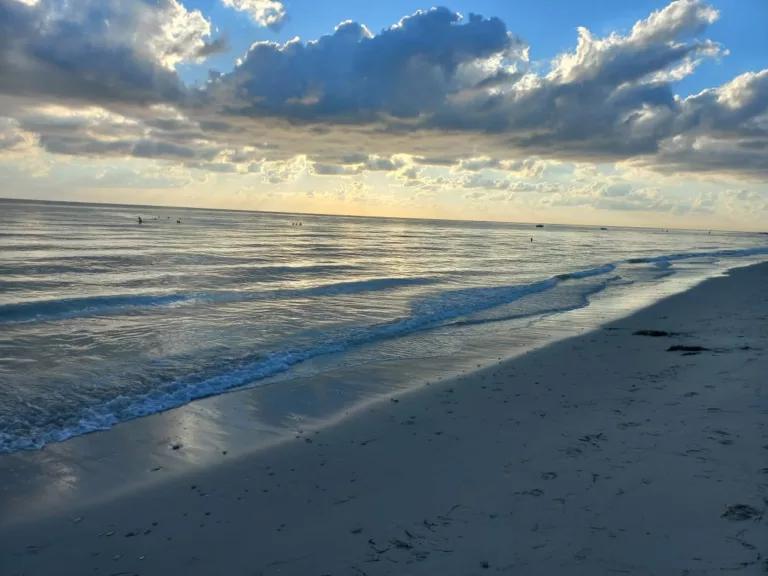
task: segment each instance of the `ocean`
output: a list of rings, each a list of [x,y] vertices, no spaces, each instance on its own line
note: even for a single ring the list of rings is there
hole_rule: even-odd
[[[447,356],[472,346],[479,337],[525,330],[531,321],[586,307],[596,295],[612,293],[628,298],[643,287],[661,285],[683,275],[705,278],[739,265],[768,259],[768,236],[758,234],[567,226],[300,215],[173,208],[33,202],[0,200],[0,454],[32,449],[242,387],[283,386],[292,379],[358,364]]]

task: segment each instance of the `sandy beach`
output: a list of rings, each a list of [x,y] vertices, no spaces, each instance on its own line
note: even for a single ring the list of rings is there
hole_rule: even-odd
[[[74,503],[74,508],[26,516],[23,503],[0,513],[0,572],[3,576],[96,575],[331,575],[335,576],[519,574],[524,575],[626,574],[645,575],[761,574],[768,570],[768,390],[765,377],[768,372],[768,264],[735,270],[594,331],[528,353],[519,358],[451,381],[425,383],[420,389],[376,403],[336,424],[245,455],[222,457],[219,464],[119,493],[105,501]],[[13,500],[7,457],[0,465],[4,502]]]

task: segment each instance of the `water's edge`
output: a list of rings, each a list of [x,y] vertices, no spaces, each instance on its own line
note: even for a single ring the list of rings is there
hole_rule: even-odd
[[[0,509],[6,509],[4,521],[16,520],[14,508],[24,509],[23,520],[28,521],[36,514],[51,514],[87,502],[94,504],[145,485],[166,481],[195,468],[221,465],[224,458],[233,459],[333,426],[377,404],[421,391],[430,394],[428,386],[453,386],[455,379],[498,364],[511,362],[531,350],[545,348],[567,339],[586,335],[650,307],[664,299],[690,290],[721,273],[687,277],[647,286],[630,298],[604,292],[595,295],[591,305],[529,321],[521,333],[498,336],[474,343],[457,355],[425,360],[405,359],[326,371],[307,378],[284,381],[280,385],[241,389],[200,400],[165,412],[126,422],[96,434],[81,435],[66,442],[49,444],[44,450],[24,451],[1,455]],[[3,503],[2,491],[16,495]],[[763,264],[756,263],[745,266],[737,264],[727,269]],[[632,330],[655,326],[632,326]],[[353,382],[362,386],[348,386]]]
[[[87,409],[78,418],[52,430],[42,430],[32,436],[22,437],[0,432],[0,454],[39,449],[46,445],[99,430],[106,430],[120,423],[182,407],[196,401],[247,387],[264,386],[280,381],[283,386],[296,367],[313,361],[320,362],[320,368],[312,376],[325,371],[338,374],[338,368],[323,366],[324,357],[335,356],[360,347],[425,331],[468,326],[492,322],[512,322],[518,328],[512,336],[496,333],[469,345],[468,350],[482,348],[492,351],[488,358],[509,357],[510,351],[522,349],[536,339],[528,336],[534,324],[536,330],[560,334],[572,332],[566,326],[576,318],[573,328],[580,330],[597,327],[601,322],[599,308],[579,317],[579,310],[587,309],[596,298],[628,313],[639,308],[620,302],[638,300],[637,291],[644,289],[652,298],[645,305],[690,287],[687,283],[670,281],[668,274],[673,262],[698,258],[729,258],[760,257],[768,255],[768,248],[754,248],[746,250],[732,250],[704,253],[689,253],[642,259],[633,259],[625,264],[653,264],[664,272],[657,281],[643,287],[633,287],[619,297],[606,290],[619,276],[605,277],[616,270],[618,263],[556,276],[530,284],[476,290],[477,294],[461,293],[463,306],[455,306],[455,298],[447,298],[424,308],[420,314],[345,334],[343,338],[332,339],[315,346],[290,350],[244,362],[225,372],[206,377],[192,377],[173,380],[143,396],[133,398],[122,396]],[[507,305],[554,288],[563,283],[597,277],[600,281],[586,289],[578,300],[564,307],[538,310],[532,315],[507,315],[491,318],[475,318],[472,314]],[[342,392],[358,402],[382,393],[382,387],[372,385]],[[689,280],[697,283],[720,272],[716,267]],[[309,410],[312,418],[318,418],[331,407],[319,405]],[[458,354],[469,365],[475,364],[475,358],[465,350]],[[416,358],[415,362],[423,367],[430,364],[429,358]],[[366,364],[366,370],[373,371],[376,362]],[[394,361],[407,364],[412,360],[401,358]],[[449,364],[444,357],[440,364]],[[592,312],[595,317],[586,321]],[[299,379],[302,374],[292,374]]]

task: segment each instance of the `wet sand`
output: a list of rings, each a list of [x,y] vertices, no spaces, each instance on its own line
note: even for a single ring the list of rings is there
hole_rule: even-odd
[[[0,510],[0,575],[57,575],[344,575],[601,574],[759,574],[768,569],[768,384],[768,264],[735,270],[727,277],[713,279],[622,320],[450,382],[433,382],[413,392],[372,405],[336,425],[245,455],[221,455],[220,463],[128,491],[77,509],[25,516],[23,506],[14,506],[13,517]],[[668,333],[639,336],[638,330]]]

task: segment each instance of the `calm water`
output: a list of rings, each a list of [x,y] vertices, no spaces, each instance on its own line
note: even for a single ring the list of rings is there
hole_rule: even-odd
[[[476,327],[509,330],[508,319],[539,316],[586,306],[595,292],[658,283],[692,267],[714,274],[727,267],[768,258],[768,238],[762,235],[567,227],[329,217],[177,209],[0,201],[0,453],[33,448],[239,387],[252,386],[279,373],[288,378],[309,360],[335,354],[338,365],[408,357],[427,357],[466,345]]]

